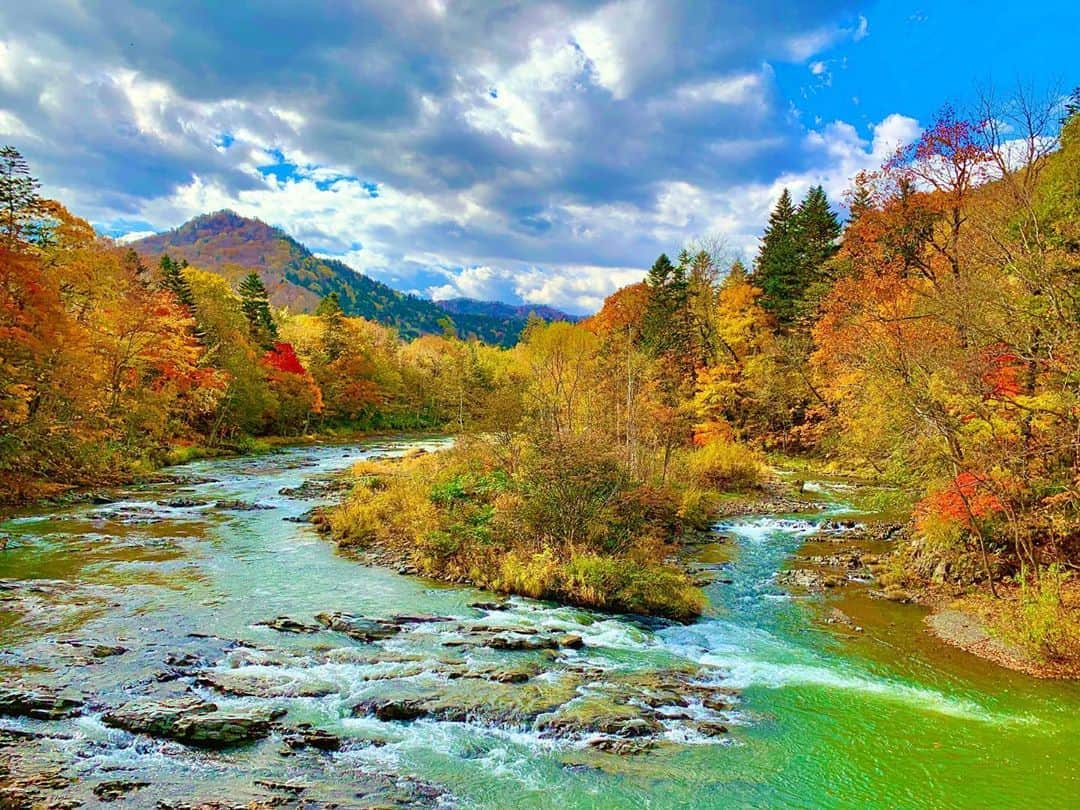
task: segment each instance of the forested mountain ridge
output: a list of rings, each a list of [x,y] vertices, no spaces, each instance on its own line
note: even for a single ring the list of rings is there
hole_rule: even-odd
[[[476,313],[464,310],[451,313],[431,301],[398,291],[354,270],[339,260],[319,258],[283,230],[225,209],[193,218],[176,229],[132,242],[130,246],[155,266],[164,254],[225,277],[234,287],[248,272],[255,271],[266,287],[273,305],[299,312],[312,312],[323,297],[335,292],[346,315],[363,317],[395,328],[403,338],[444,333],[448,315],[460,337],[475,337],[494,345],[514,345],[527,319],[514,313]]]
[[[524,323],[532,315],[547,321],[559,321],[578,322],[581,318],[550,306],[529,304],[515,305],[500,302],[461,297],[450,299],[436,299],[435,304],[453,315],[475,315],[501,319],[521,319]]]

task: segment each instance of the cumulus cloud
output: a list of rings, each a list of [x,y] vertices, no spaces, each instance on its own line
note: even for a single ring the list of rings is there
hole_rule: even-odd
[[[695,235],[717,232],[749,251],[780,187],[822,182],[835,198],[853,171],[872,164],[918,130],[915,121],[898,115],[881,120],[867,138],[843,121],[804,128],[777,90],[774,65],[793,61],[820,78],[828,73],[829,47],[865,38],[870,25],[849,0],[804,3],[778,14],[773,5],[650,0],[513,2],[430,0],[389,5],[375,0],[292,8],[255,5],[243,15],[231,4],[147,5],[128,0],[43,0],[0,12],[0,136],[22,148],[49,192],[110,233],[120,235],[176,226],[195,213],[227,207],[281,226],[316,251],[407,290],[559,305],[581,313],[595,307],[616,287],[638,279],[660,251],[674,251]]]

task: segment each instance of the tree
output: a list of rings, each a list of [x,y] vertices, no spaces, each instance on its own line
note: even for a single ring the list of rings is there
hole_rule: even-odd
[[[188,267],[187,259],[183,259],[178,262],[166,254],[161,257],[159,264],[161,276],[160,284],[161,288],[172,293],[178,303],[193,313],[195,308],[195,299],[190,285],[183,275],[183,270]]]
[[[800,259],[800,280],[804,289],[819,281],[825,264],[838,251],[838,242],[842,229],[836,214],[832,211],[823,187],[819,185],[811,188],[797,210],[794,220]]]
[[[251,335],[259,345],[268,350],[272,348],[277,335],[277,328],[270,311],[268,294],[262,282],[256,273],[252,272],[243,278],[238,289],[240,296],[243,311],[248,321]]]
[[[35,227],[45,215],[43,201],[38,194],[39,181],[30,174],[29,165],[18,150],[9,145],[0,147],[0,238],[8,251],[22,250],[35,241],[40,241],[42,236],[40,229]]]
[[[797,314],[797,303],[802,291],[800,275],[800,259],[797,238],[796,212],[789,191],[785,188],[771,214],[762,239],[751,282],[762,291],[761,306],[774,315],[780,326],[788,326],[794,322]]]
[[[689,255],[684,251],[677,265],[673,265],[666,254],[661,254],[650,269],[645,282],[649,292],[649,296],[642,326],[642,339],[644,346],[657,356],[666,358],[674,374],[670,381],[675,386],[692,381],[698,358],[694,348],[694,340],[690,309],[691,290],[688,275]]]
[[[334,363],[344,352],[346,348],[346,341],[343,311],[341,307],[338,292],[331,292],[320,301],[315,313],[322,323],[323,329],[322,342],[327,363]]]

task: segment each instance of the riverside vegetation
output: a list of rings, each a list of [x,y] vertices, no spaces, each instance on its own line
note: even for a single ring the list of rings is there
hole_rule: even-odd
[[[392,549],[422,572],[508,591],[610,609],[690,618],[702,610],[702,597],[671,559],[684,537],[708,525],[718,492],[761,487],[765,474],[759,452],[795,453],[887,481],[913,511],[911,538],[898,543],[881,575],[892,593],[941,601],[958,597],[1037,657],[1074,663],[1080,655],[1077,568],[1080,561],[1080,98],[1064,107],[1023,97],[985,103],[970,117],[946,109],[915,143],[902,148],[879,171],[855,177],[843,226],[819,186],[796,204],[785,190],[773,212],[752,270],[708,240],[656,260],[644,281],[613,293],[598,313],[580,324],[532,322],[512,349],[459,339],[452,328],[405,343],[387,328],[345,314],[332,294],[311,315],[273,309],[258,275],[247,275],[235,291],[221,278],[162,256],[158,267],[104,239],[56,203],[42,200],[17,152],[3,151],[0,410],[0,471],[8,493],[37,494],[53,483],[78,484],[127,475],[165,459],[177,444],[220,446],[262,434],[297,434],[337,423],[372,428],[428,427],[454,431],[463,438],[452,452],[398,463],[363,463],[355,491],[324,522],[342,546]]]

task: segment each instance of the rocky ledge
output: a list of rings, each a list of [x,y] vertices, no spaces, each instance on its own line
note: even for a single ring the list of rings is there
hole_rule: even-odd
[[[197,747],[222,748],[267,737],[272,730],[274,721],[285,714],[282,710],[262,707],[239,709],[221,709],[215,704],[195,697],[160,700],[140,699],[108,712],[101,719],[107,725],[135,733],[174,740]]]

